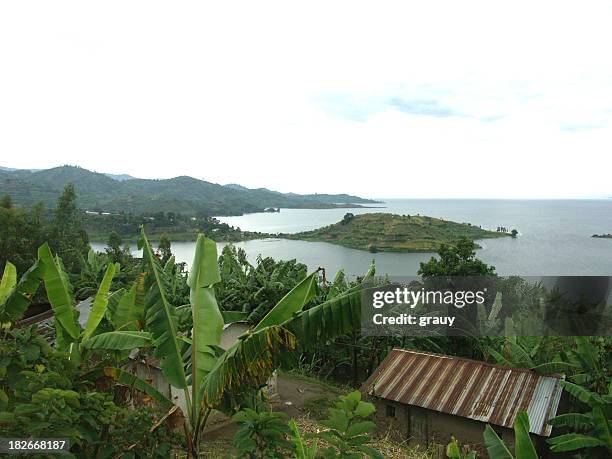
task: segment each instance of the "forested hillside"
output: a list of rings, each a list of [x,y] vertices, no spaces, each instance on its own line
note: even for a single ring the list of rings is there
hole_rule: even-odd
[[[15,204],[29,206],[41,201],[46,208],[53,206],[65,185],[72,182],[75,186],[78,194],[78,206],[83,209],[94,211],[143,213],[156,212],[172,212],[188,214],[221,215],[239,215],[245,213],[262,211],[269,207],[302,208],[324,208],[337,207],[339,203],[352,203],[340,207],[350,207],[356,205],[376,202],[349,195],[312,195],[284,194],[263,188],[257,189],[250,189],[236,185],[224,186],[185,176],[162,180],[142,179],[117,180],[107,175],[72,166],[64,166],[38,171],[0,169],[0,195],[10,194]]]

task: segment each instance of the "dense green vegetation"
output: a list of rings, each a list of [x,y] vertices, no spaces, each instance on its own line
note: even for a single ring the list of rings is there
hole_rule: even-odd
[[[0,195],[8,194],[12,196],[16,204],[30,206],[40,202],[46,207],[52,206],[64,187],[70,183],[74,184],[79,194],[77,206],[82,209],[98,212],[143,214],[162,212],[173,212],[177,214],[216,216],[214,215],[238,215],[251,212],[259,212],[270,207],[301,208],[327,208],[338,207],[337,203],[367,204],[375,201],[347,195],[309,195],[285,194],[265,189],[250,189],[235,185],[224,186],[185,176],[164,180],[148,180],[142,179],[116,180],[106,175],[71,166],[63,166],[45,170],[36,171],[22,170],[0,170]],[[342,205],[339,207],[351,207],[351,205]]]
[[[79,262],[89,251],[88,236],[83,226],[83,215],[76,207],[76,193],[73,185],[69,184],[64,189],[57,200],[55,209],[50,212],[46,212],[41,205],[35,205],[29,210],[15,206],[10,195],[4,196],[0,202],[0,262],[3,267],[9,259],[17,268],[19,273],[24,272],[33,262],[37,256],[37,249],[44,241],[48,241],[53,250],[61,256],[68,271],[72,272],[80,269]]]
[[[69,436],[74,456],[82,457],[169,457],[171,450],[183,450],[193,458],[202,447],[202,433],[213,411],[234,415],[241,428],[227,457],[360,457],[364,453],[377,458],[371,409],[354,393],[322,406],[315,433],[306,434],[295,421],[273,413],[261,388],[274,370],[279,368],[357,389],[393,348],[419,349],[529,369],[545,374],[563,372],[568,377],[563,386],[570,396],[569,410],[552,421],[555,429],[549,443],[552,452],[571,452],[578,457],[609,457],[611,448],[610,421],[612,339],[608,337],[538,337],[512,327],[540,320],[533,290],[544,291],[517,278],[498,278],[493,267],[478,259],[472,238],[443,239],[436,257],[420,265],[421,282],[456,276],[477,276],[500,292],[478,310],[473,322],[482,336],[440,336],[418,337],[362,336],[360,328],[362,290],[389,282],[375,276],[374,265],[363,278],[347,279],[341,270],[329,282],[322,269],[309,274],[305,266],[295,261],[259,257],[255,263],[248,263],[245,251],[229,245],[217,258],[215,242],[199,236],[190,274],[173,258],[171,240],[161,232],[172,221],[188,221],[169,213],[159,214],[159,242],[155,248],[141,231],[142,260],[131,257],[116,226],[108,235],[105,253],[89,251],[82,213],[77,210],[75,189],[68,185],[51,214],[38,207],[31,210],[17,209],[7,197],[1,201],[3,271],[0,290],[0,436]],[[185,411],[145,381],[126,370],[130,352],[141,358],[158,358],[165,378],[174,388],[184,391],[188,406]],[[26,314],[31,301],[48,302],[54,313],[55,342],[52,348],[31,328],[15,329],[15,324]],[[516,421],[517,445],[505,445],[490,427],[483,438],[490,451],[498,451],[506,457],[535,457],[528,431],[528,420],[523,416]],[[235,321],[247,321],[252,328],[227,350],[219,348],[221,328]],[[94,297],[91,312],[84,324],[77,322],[76,298]],[[472,452],[459,448],[461,438],[447,448],[450,457],[473,457]],[[509,336],[490,336],[485,331],[504,326]],[[427,226],[427,217],[413,217],[417,226]],[[511,311],[506,309],[509,300],[522,307]],[[347,215],[343,227],[360,218]]]
[[[125,241],[136,241],[139,236],[140,227],[144,225],[152,240],[159,240],[163,235],[167,235],[173,241],[195,241],[199,233],[207,234],[211,238],[217,241],[226,241],[233,242],[270,236],[263,233],[244,231],[221,222],[216,218],[203,215],[191,216],[169,212],[159,212],[137,215],[126,213],[113,214],[88,212],[83,215],[83,225],[88,234],[91,241],[106,242],[112,232],[116,233]]]
[[[487,231],[469,224],[459,223],[423,216],[398,215],[383,213],[372,213],[357,215],[347,213],[342,221],[322,228],[293,235],[283,235],[287,238],[327,242],[347,247],[375,252],[436,252],[443,244],[454,245],[462,238],[477,239],[504,237],[510,233]]]

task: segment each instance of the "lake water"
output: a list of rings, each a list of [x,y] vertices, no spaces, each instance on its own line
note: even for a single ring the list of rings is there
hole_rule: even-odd
[[[489,239],[478,242],[483,248],[477,252],[479,258],[496,267],[498,273],[537,276],[574,275],[612,275],[612,240],[592,238],[593,234],[612,233],[612,199],[588,200],[420,200],[387,200],[384,209],[281,209],[281,213],[258,213],[235,217],[218,217],[222,221],[245,230],[273,233],[292,233],[316,228],[338,222],[345,213],[389,212],[398,214],[423,215],[479,225],[486,229],[495,229],[499,226],[520,231],[516,239],[509,238]],[[371,253],[320,242],[293,241],[280,239],[268,239],[242,242],[234,244],[245,249],[250,259],[254,261],[258,254],[279,259],[296,259],[312,269],[323,266],[330,275],[343,267],[348,275],[357,275],[366,271],[372,259],[376,261],[377,273],[399,276],[415,275],[420,262],[428,260],[433,254],[413,253]],[[194,243],[172,243],[172,249],[179,261],[192,262]],[[104,245],[92,244],[97,251]],[[226,244],[218,243],[219,249]]]

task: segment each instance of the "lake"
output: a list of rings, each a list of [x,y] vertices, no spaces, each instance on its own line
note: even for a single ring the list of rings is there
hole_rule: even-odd
[[[523,200],[405,199],[401,200],[386,200],[383,209],[367,208],[345,209],[281,209],[281,213],[259,213],[233,217],[217,217],[222,221],[245,230],[272,233],[292,233],[316,228],[338,222],[348,212],[356,214],[371,212],[384,212],[413,215],[418,214],[477,225],[494,230],[499,226],[519,230],[517,239],[508,238],[490,239],[478,242],[483,248],[478,251],[478,257],[497,268],[497,272],[503,275],[548,276],[571,275],[612,275],[612,240],[592,238],[593,234],[612,233],[612,199],[590,200]],[[296,259],[312,269],[323,266],[331,277],[341,267],[350,275],[357,275],[366,271],[372,259],[376,261],[377,273],[398,276],[415,275],[420,263],[429,259],[434,254],[414,253],[371,253],[320,242],[311,242],[275,239],[239,242],[234,245],[244,248],[253,262],[259,254],[280,259]],[[178,261],[192,262],[194,243],[177,243],[171,245]],[[98,251],[104,244],[91,244]],[[226,244],[218,243],[219,251]]]

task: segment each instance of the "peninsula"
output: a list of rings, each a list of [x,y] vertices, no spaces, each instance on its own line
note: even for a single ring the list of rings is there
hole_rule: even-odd
[[[385,213],[370,213],[357,215],[348,212],[340,222],[314,230],[293,234],[282,234],[283,238],[327,242],[347,247],[374,252],[434,252],[443,244],[452,245],[462,238],[467,238],[472,240],[503,237],[512,237],[511,233],[499,231],[489,231],[467,223],[458,223],[446,220],[417,215],[400,215]]]

